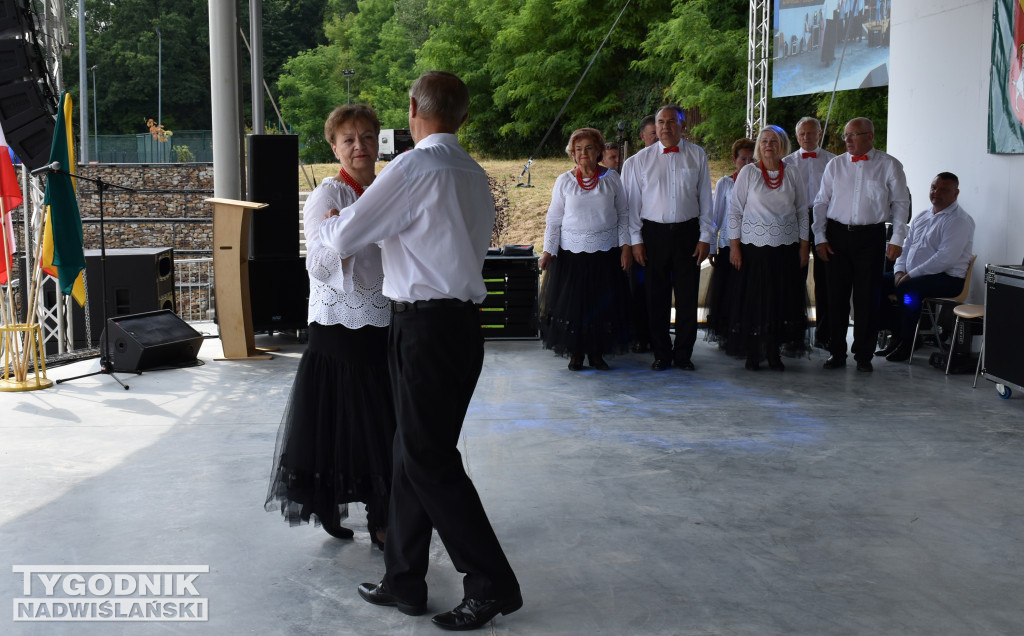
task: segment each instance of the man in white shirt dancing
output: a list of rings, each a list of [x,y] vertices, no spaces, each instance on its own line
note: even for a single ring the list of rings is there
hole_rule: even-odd
[[[923,298],[949,297],[958,295],[963,287],[973,248],[974,220],[957,203],[959,181],[955,174],[943,171],[932,180],[929,195],[933,207],[920,213],[911,221],[902,253],[895,263],[894,272],[884,274],[882,292],[882,325],[894,332],[887,348],[875,353],[893,362],[906,361],[912,354],[912,338],[921,313]],[[898,302],[894,305],[887,301],[890,294],[895,294]]]
[[[851,291],[853,295],[854,323],[854,338],[852,350],[859,372],[873,372],[871,361],[877,339],[881,285],[885,257],[893,261],[900,255],[907,228],[909,196],[902,164],[888,154],[873,147],[874,131],[872,122],[866,118],[855,118],[846,124],[844,138],[848,152],[835,158],[826,166],[813,208],[813,229],[818,257],[827,262],[830,325],[829,349],[831,356],[823,363],[826,370],[846,367],[847,348],[846,339]],[[893,231],[889,244],[885,243],[885,223],[891,219]]]
[[[484,360],[483,342],[477,306],[487,295],[481,272],[496,214],[485,171],[460,146],[455,133],[467,117],[469,94],[467,86],[453,74],[435,71],[422,75],[410,89],[409,126],[416,147],[393,160],[358,201],[321,225],[321,238],[344,258],[377,241],[383,250],[384,295],[392,299],[392,321],[389,336],[389,365],[397,418],[391,506],[385,548],[386,573],[380,583],[359,585],[359,594],[370,603],[396,607],[405,614],[418,615],[426,612],[428,552],[435,527],[457,570],[464,573],[464,601],[453,610],[434,616],[433,622],[444,629],[464,630],[482,627],[496,615],[514,612],[523,605],[519,585],[494,533],[473,484],[465,472],[458,448],[461,427]]]
[[[651,369],[664,370],[674,365],[680,369],[693,370],[692,354],[697,332],[697,305],[700,265],[708,256],[714,233],[712,189],[707,158],[703,148],[682,140],[684,116],[680,106],[663,106],[657,113],[655,122],[658,140],[629,159],[623,167],[623,179],[629,207],[631,240],[635,260],[645,267],[651,345],[655,358]],[[675,343],[670,338],[671,299],[674,291],[676,304]]]

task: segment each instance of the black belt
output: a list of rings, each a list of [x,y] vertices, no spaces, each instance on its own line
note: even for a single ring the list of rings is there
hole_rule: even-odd
[[[445,308],[472,307],[476,305],[471,301],[464,301],[459,299],[449,298],[443,299],[419,300],[414,302],[398,301],[391,301],[392,313],[401,313],[411,311],[417,311],[430,309]]]
[[[877,231],[881,228],[884,232],[885,223],[869,224],[865,225],[851,224],[847,224],[836,221],[832,219],[827,219],[827,224],[838,229],[844,229],[849,232],[872,231]]]
[[[671,223],[662,223],[646,219],[642,219],[642,224],[649,224],[670,229],[681,227],[693,224],[698,224],[699,219],[695,217],[686,221]]]

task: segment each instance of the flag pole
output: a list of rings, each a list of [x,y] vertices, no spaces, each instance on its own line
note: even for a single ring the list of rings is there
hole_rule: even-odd
[[[26,325],[30,327],[35,324],[38,312],[37,305],[37,299],[40,292],[42,281],[46,275],[41,264],[43,236],[48,217],[44,207],[42,219],[36,230],[35,252],[33,261],[35,273],[32,287],[29,297],[29,303],[26,309]],[[27,371],[29,355],[29,350],[28,346],[23,353],[22,365],[23,373],[27,378]],[[26,331],[26,344],[28,345],[28,334]],[[62,333],[59,337],[63,337]]]
[[[7,231],[6,207],[3,198],[0,196],[0,235],[2,235],[2,258],[4,258],[7,280],[4,291],[0,293],[0,311],[4,327],[14,327],[13,301],[10,290],[12,278],[11,263],[9,259],[9,249]],[[4,334],[4,349],[10,352],[11,370],[17,383],[24,381],[27,373],[27,366],[22,364],[17,358],[18,352],[18,339],[13,333],[5,329]],[[7,371],[5,368],[4,374],[5,378]]]
[[[12,267],[13,264],[10,258],[10,245],[8,244],[7,221],[7,212],[5,203],[3,197],[0,197],[0,225],[2,225],[2,256],[4,260],[7,277],[7,282],[5,285],[5,291],[7,298],[7,306],[4,312],[4,321],[6,327],[14,323],[14,317],[11,311],[14,307],[11,292],[11,285],[13,276]]]

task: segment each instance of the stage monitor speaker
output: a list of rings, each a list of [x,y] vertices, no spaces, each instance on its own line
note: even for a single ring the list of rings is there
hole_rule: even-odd
[[[49,102],[44,96],[39,83],[31,80],[18,80],[0,85],[0,119],[3,123],[5,136],[9,146],[29,169],[36,169],[46,164],[49,158],[55,126],[56,105]]]
[[[269,204],[265,208],[253,210],[251,216],[250,258],[284,257],[299,257],[299,184],[298,171],[293,169],[298,163],[298,135],[248,135],[248,145],[247,188],[249,201]]]
[[[300,257],[272,259],[250,259],[249,265],[250,299],[253,331],[258,332],[307,328],[309,288],[309,281],[305,266],[305,259]]]
[[[106,286],[107,316],[112,317],[161,310],[176,310],[173,248],[119,248],[106,250]],[[103,326],[102,287],[103,274],[100,250],[86,250],[87,282],[93,344],[97,343]],[[91,346],[86,340],[84,310],[73,303],[73,317],[76,349]]]
[[[107,328],[101,341],[101,347],[107,346],[105,340],[109,338],[109,352],[112,368],[117,371],[133,372],[160,367],[187,366],[195,362],[204,337],[170,310],[157,311],[108,319]]]

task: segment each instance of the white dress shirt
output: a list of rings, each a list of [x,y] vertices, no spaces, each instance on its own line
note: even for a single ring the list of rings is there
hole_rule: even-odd
[[[623,179],[630,215],[631,244],[642,244],[641,228],[643,219],[661,223],[679,223],[698,218],[700,226],[700,241],[710,244],[714,239],[714,224],[712,216],[712,188],[707,158],[704,149],[680,139],[678,152],[663,153],[665,148],[660,141],[645,148],[629,158],[623,167]]]
[[[383,274],[380,248],[376,245],[368,245],[343,264],[337,252],[325,246],[321,240],[319,228],[330,209],[342,209],[356,201],[357,195],[349,186],[329,176],[308,196],[303,212],[306,247],[306,266],[310,280],[310,292],[308,308],[308,321],[324,325],[341,325],[353,329],[369,325],[383,327],[390,325],[390,304],[382,294]]]
[[[971,216],[955,202],[937,214],[932,207],[920,213],[911,221],[903,250],[894,267],[894,271],[906,272],[911,278],[942,273],[958,278],[965,278],[972,252],[975,224]]]
[[[382,249],[384,278],[383,294],[394,301],[412,301],[450,298],[481,303],[487,294],[481,274],[494,223],[495,208],[485,172],[459,144],[455,134],[436,133],[423,138],[413,149],[396,157],[380,174],[360,199],[320,225],[321,240],[345,258],[374,243],[379,243]]]
[[[783,181],[779,188],[771,189],[766,185],[759,166],[749,163],[741,169],[731,196],[727,227],[730,239],[738,239],[744,244],[776,247],[808,240],[808,208],[805,196],[804,181],[799,169],[790,166],[783,170]],[[768,171],[769,177],[778,177],[778,171]]]
[[[592,190],[583,190],[578,184],[575,169],[562,174],[556,179],[546,219],[544,251],[556,256],[559,248],[576,253],[605,251],[630,244],[628,211],[625,194],[618,174],[610,169],[600,176],[597,186]]]
[[[801,148],[782,159],[788,165],[794,165],[798,167],[806,183],[806,199],[808,206],[812,206],[820,187],[822,177],[827,163],[836,156],[828,150],[819,147],[812,151],[817,157],[802,157],[809,151],[805,151]]]
[[[717,181],[714,191],[714,199],[712,216],[714,225],[714,236],[717,236],[717,241],[712,241],[710,248],[710,253],[715,254],[719,248],[729,247],[730,243],[726,226],[731,195],[735,182],[732,175],[726,175]]]
[[[909,193],[902,164],[885,152],[873,148],[866,153],[869,159],[854,162],[849,152],[839,155],[828,163],[823,174],[821,185],[814,202],[814,219],[813,230],[817,244],[827,242],[825,229],[827,218],[848,225],[870,225],[891,221],[893,228],[890,244],[901,246],[906,236],[909,211]]]

